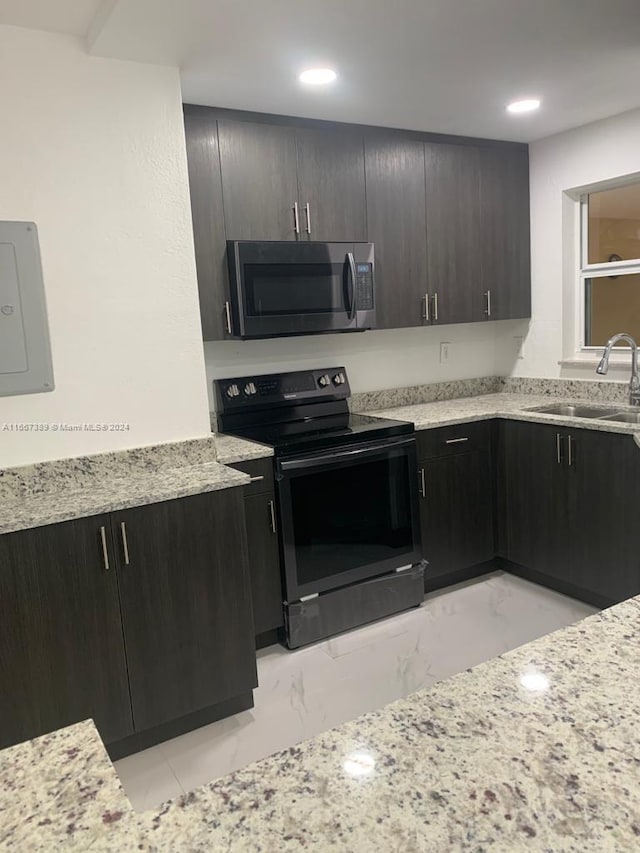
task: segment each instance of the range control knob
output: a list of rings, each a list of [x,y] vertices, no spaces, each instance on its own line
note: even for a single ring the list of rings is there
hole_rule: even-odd
[[[345,377],[343,373],[338,373],[333,376],[333,382],[336,386],[341,385],[345,383]]]
[[[228,386],[226,390],[226,394],[231,400],[239,396],[240,392],[238,385],[234,383]]]
[[[331,380],[328,374],[323,374],[325,375],[320,376],[318,380],[318,384],[322,387],[326,387],[330,384]]]
[[[250,396],[256,394],[256,387],[254,383],[250,382],[245,385],[243,390],[244,390],[245,395]]]

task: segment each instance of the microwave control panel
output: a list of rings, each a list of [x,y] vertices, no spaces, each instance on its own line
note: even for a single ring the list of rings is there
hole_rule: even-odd
[[[356,302],[358,310],[372,310],[374,307],[373,266],[371,263],[356,262],[356,280],[355,284],[356,294]]]

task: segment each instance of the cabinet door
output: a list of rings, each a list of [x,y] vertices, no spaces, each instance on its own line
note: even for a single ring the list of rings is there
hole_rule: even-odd
[[[502,540],[508,560],[566,583],[573,583],[571,551],[566,470],[567,432],[551,426],[520,422],[502,422],[500,431],[499,476],[504,527]],[[558,462],[558,440],[560,444],[560,462]]]
[[[517,148],[481,148],[481,257],[482,304],[478,311],[478,318],[498,320],[531,316],[531,299],[528,150]],[[490,293],[490,314],[487,313],[487,293]]]
[[[118,570],[135,730],[139,732],[249,691],[256,685],[254,632],[248,575],[247,552],[242,489],[234,488],[136,508],[111,515],[118,554]]]
[[[2,696],[0,703],[0,747],[4,747],[92,717],[103,739],[108,742],[125,737],[133,731],[116,575],[107,516],[71,521],[0,536],[0,681]],[[105,531],[109,570],[104,562],[101,528]]]
[[[442,458],[426,460],[420,464],[420,480],[424,470],[424,494],[420,502],[423,554],[429,564],[425,573],[425,581],[490,560],[494,555],[492,477],[489,453],[475,451]]]
[[[571,466],[566,469],[569,485],[571,520],[571,551],[573,556],[575,582],[577,586],[605,599],[609,602],[618,601],[640,594],[640,525],[638,521],[638,507],[640,503],[640,450],[632,437],[588,430],[575,430],[571,432],[572,445]]]
[[[378,328],[390,328],[424,325],[424,300],[427,289],[426,223],[424,165],[424,144],[395,137],[376,137],[366,139],[365,148],[368,239],[375,244],[375,278]]]
[[[364,146],[362,135],[356,131],[346,130],[329,130],[299,129],[296,131],[299,199],[302,232],[311,240],[361,242],[367,241],[365,187]]]
[[[247,531],[249,564],[253,604],[255,631],[256,635],[279,628],[284,625],[283,612],[283,597],[278,543],[276,529],[274,498],[273,493],[264,493],[245,497],[245,507]]]
[[[217,123],[214,115],[207,108],[186,106],[184,110],[185,128],[189,181],[201,319],[204,340],[222,340],[228,337],[226,303],[229,299],[229,284],[218,142]]]
[[[475,291],[479,290],[480,270],[480,195],[478,148],[470,146],[427,143],[425,148],[427,265],[427,289],[432,300],[430,314],[432,322],[442,324],[470,322],[474,319]]]
[[[297,238],[294,222],[293,206],[298,200],[295,128],[283,126],[226,120],[218,120],[218,130],[226,237],[230,240],[293,240]]]

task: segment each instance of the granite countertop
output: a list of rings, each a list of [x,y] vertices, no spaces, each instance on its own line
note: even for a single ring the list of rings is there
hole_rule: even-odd
[[[213,461],[188,466],[144,472],[135,472],[130,476],[92,480],[76,486],[63,485],[58,489],[32,494],[6,497],[0,501],[0,534],[12,532],[83,517],[130,508],[246,484],[250,476]]]
[[[418,403],[375,410],[367,410],[366,414],[393,419],[413,421],[417,431],[457,424],[497,418],[552,424],[559,426],[634,435],[640,446],[640,425],[597,419],[554,415],[527,410],[534,407],[565,403],[592,406],[600,406],[617,411],[639,411],[623,404],[595,402],[589,399],[562,398],[550,398],[549,396],[503,392],[472,397],[424,403]]]
[[[0,847],[18,850],[72,849],[170,851],[272,851],[325,850],[369,853],[372,849],[390,851],[566,851],[638,849],[640,834],[640,755],[637,733],[640,722],[640,691],[628,688],[640,682],[640,597],[625,602],[252,765],[143,814],[134,814],[127,805],[95,731],[87,722],[2,752],[0,772],[2,786]]]
[[[229,464],[267,457],[272,457],[274,454],[273,448],[256,442],[246,440],[230,435],[216,434],[215,437],[218,461],[224,464]]]

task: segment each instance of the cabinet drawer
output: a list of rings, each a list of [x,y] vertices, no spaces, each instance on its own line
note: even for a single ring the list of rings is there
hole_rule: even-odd
[[[418,460],[440,457],[477,450],[490,451],[491,421],[480,422],[461,424],[416,432]]]
[[[244,492],[245,496],[274,491],[273,470],[273,457],[267,457],[260,459],[243,461],[231,464],[227,466],[248,474],[255,479],[244,487]]]

